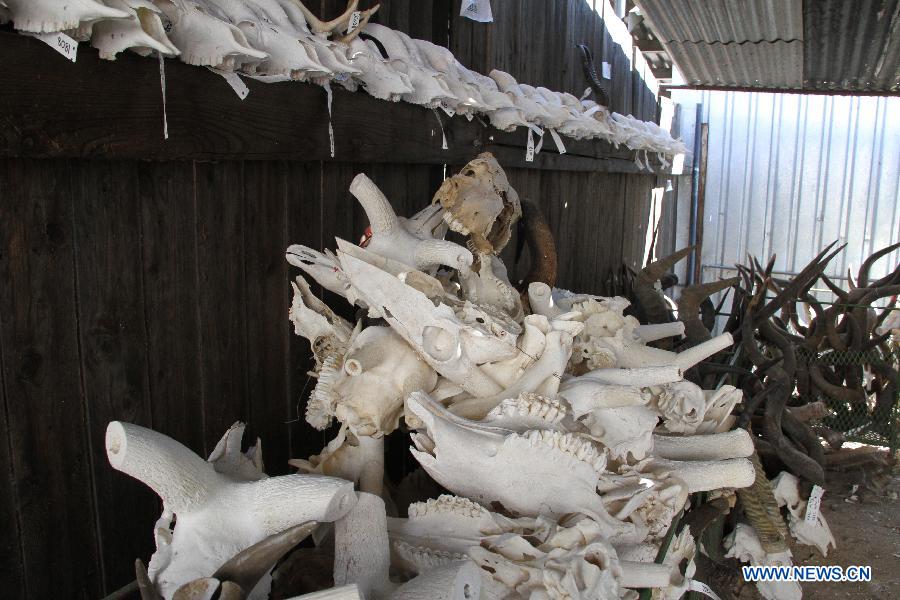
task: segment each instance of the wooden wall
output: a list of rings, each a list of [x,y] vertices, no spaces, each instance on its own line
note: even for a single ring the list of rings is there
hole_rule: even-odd
[[[225,100],[209,100],[229,135],[212,131],[201,88],[170,92],[172,146],[158,141],[158,113],[128,112],[115,104],[116,82],[110,79],[108,110],[130,124],[102,115],[54,120],[50,112],[68,110],[69,102],[52,108],[25,93],[43,93],[64,81],[48,64],[58,58],[48,49],[34,57],[38,78],[7,77],[0,95],[0,296],[0,529],[0,588],[7,598],[97,598],[131,581],[134,557],[148,558],[153,549],[151,530],[160,508],[152,491],[107,466],[103,435],[109,420],[125,420],[157,429],[206,456],[233,421],[247,421],[246,443],[260,435],[269,474],[287,473],[286,459],[319,451],[327,436],[308,427],[303,418],[310,360],[306,342],[292,334],[287,318],[290,278],[298,273],[282,257],[288,243],[334,248],[333,237],[357,240],[367,222],[346,189],[355,173],[365,172],[383,189],[399,212],[408,215],[429,202],[444,174],[440,153],[433,150],[416,165],[415,150],[399,145],[393,153],[350,139],[336,161],[304,155],[285,141],[284,160],[276,160],[278,150],[255,153],[261,143],[229,120]],[[522,81],[579,93],[585,86],[573,47],[584,38],[623,65],[604,34],[600,9],[587,2],[494,2],[495,25],[480,25],[458,18],[459,2],[384,1],[380,21],[439,43],[448,43],[465,63],[480,70],[505,69]],[[609,171],[630,161],[593,159],[598,167],[567,170],[577,157],[555,157],[556,162],[508,168],[509,180],[522,196],[539,200],[559,241],[560,286],[600,293],[609,269],[640,263],[655,176]],[[656,107],[630,74],[612,81],[614,109],[653,119]],[[152,88],[155,65],[133,58],[89,65],[91,50],[82,45],[78,66],[107,78],[127,66],[150,69],[146,84]],[[245,110],[254,115],[254,93],[274,121],[295,115],[284,102],[253,82]],[[168,63],[173,80],[226,85],[205,71]],[[451,150],[445,161],[450,174],[480,150],[477,144]],[[179,133],[196,117],[200,142]],[[423,120],[432,112],[394,104],[391,111],[408,111]],[[524,271],[526,255],[518,265],[510,251],[512,272]],[[337,2],[324,2],[324,15],[335,14]],[[306,142],[320,149],[324,141],[309,134]],[[207,160],[222,151],[235,160]],[[40,43],[25,39],[27,55]],[[143,152],[162,161],[138,160]]]

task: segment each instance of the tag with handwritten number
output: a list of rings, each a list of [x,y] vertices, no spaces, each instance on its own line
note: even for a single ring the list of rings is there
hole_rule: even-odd
[[[55,50],[73,63],[76,62],[78,42],[64,33],[59,32],[53,33],[35,33],[29,34],[40,40]]]
[[[814,485],[809,498],[804,519],[807,524],[813,525],[817,523],[820,510],[821,500],[825,490],[821,487],[817,485]]]
[[[529,128],[528,131],[527,139],[526,154],[525,158],[526,162],[534,162],[535,148],[533,136],[533,132],[531,128]]]
[[[353,31],[358,28],[361,20],[361,11],[354,11],[351,15],[348,27],[345,33],[349,33]]]
[[[492,10],[491,9],[490,0],[462,0],[460,15],[475,21],[484,23],[493,22]]]

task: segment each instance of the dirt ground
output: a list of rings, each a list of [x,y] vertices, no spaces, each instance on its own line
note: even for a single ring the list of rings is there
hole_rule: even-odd
[[[823,557],[815,547],[793,544],[792,549],[795,565],[868,565],[872,567],[872,581],[867,583],[802,583],[804,598],[821,600],[900,600],[900,472],[900,464],[889,464],[887,452],[878,452],[877,460],[869,460],[861,464],[839,466],[828,470],[826,492],[822,502],[822,510],[837,542],[837,548],[829,551],[827,558]],[[731,584],[719,589],[722,600],[756,600],[761,598],[753,584],[744,583],[739,576],[731,578]]]

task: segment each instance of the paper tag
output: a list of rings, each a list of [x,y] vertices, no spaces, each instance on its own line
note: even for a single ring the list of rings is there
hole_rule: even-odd
[[[604,61],[601,67],[602,75],[603,79],[611,79],[611,64]]]
[[[436,109],[432,109],[440,126],[442,138],[442,149],[447,150],[449,149],[447,141],[444,130],[443,124],[440,118],[439,114]]]
[[[356,29],[359,26],[361,18],[361,11],[354,11],[351,15],[348,27],[345,33],[349,33]]]
[[[335,142],[332,121],[332,102],[333,98],[331,86],[327,81],[323,86],[326,93],[327,108],[329,116],[328,127],[330,147],[330,154],[331,158],[335,158]]]
[[[534,158],[535,150],[533,135],[533,131],[529,126],[528,130],[526,152],[525,158],[526,162],[533,162]]]
[[[230,71],[225,71],[209,67],[209,70],[221,76],[231,87],[235,92],[239,99],[243,100],[249,95],[249,89],[237,73]]]
[[[558,133],[554,129],[549,129],[550,134],[555,144],[559,154],[565,154],[566,150],[560,137]]]
[[[539,137],[534,150],[535,154],[537,154],[541,151],[544,139],[544,130],[539,128],[536,132]]]
[[[804,520],[808,524],[813,525],[817,523],[820,510],[821,500],[825,490],[821,487],[817,485],[814,485],[809,497]]]
[[[462,0],[460,15],[475,21],[484,23],[493,22],[492,12],[489,0]]]
[[[164,56],[159,52],[157,52],[159,60],[159,66],[163,112],[163,126],[164,139],[167,140],[169,136],[167,124],[166,103],[166,85],[164,63]]]
[[[78,42],[64,33],[60,32],[52,33],[33,33],[29,34],[43,42],[54,49],[59,53],[72,62],[76,62]]]
[[[706,584],[702,582],[695,580],[689,580],[688,582],[687,591],[695,591],[703,594],[715,600],[721,600],[715,592]]]

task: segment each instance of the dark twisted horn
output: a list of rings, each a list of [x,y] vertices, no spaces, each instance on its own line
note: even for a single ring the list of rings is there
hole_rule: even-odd
[[[291,527],[277,534],[272,535],[242,551],[226,562],[212,576],[223,582],[232,582],[248,594],[255,587],[258,582],[275,564],[280,558],[309,535],[317,527],[317,522],[308,522]]]
[[[736,285],[740,282],[740,277],[733,277],[728,279],[702,284],[697,284],[686,287],[682,292],[677,302],[679,320],[684,323],[687,342],[686,347],[694,346],[710,339],[711,335],[709,330],[703,323],[699,313],[701,303],[711,295]]]
[[[900,248],[900,243],[896,243],[888,246],[877,251],[864,260],[857,274],[857,287],[867,287],[868,284],[869,272],[873,264],[883,257]]]
[[[524,197],[521,202],[523,215],[520,222],[530,256],[530,267],[522,285],[523,294],[527,292],[529,283],[542,282],[553,288],[556,284],[557,276],[557,255],[554,237],[547,221],[537,203],[530,199]]]
[[[632,286],[632,291],[639,309],[643,313],[644,319],[647,323],[664,323],[670,321],[668,307],[664,299],[654,285],[659,280],[679,261],[685,257],[692,251],[694,247],[687,247],[652,263],[643,268],[636,276]]]

